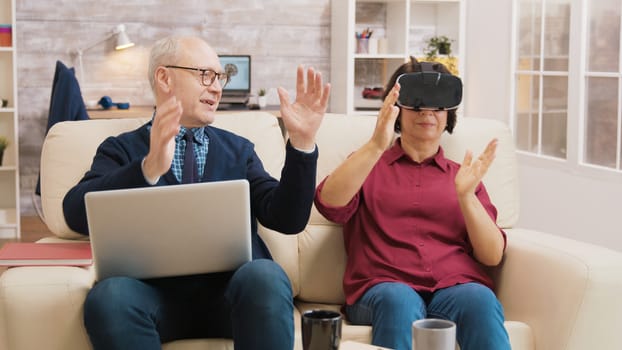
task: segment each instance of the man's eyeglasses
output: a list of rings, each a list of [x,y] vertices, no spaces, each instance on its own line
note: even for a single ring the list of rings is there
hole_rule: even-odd
[[[187,67],[174,65],[166,65],[165,68],[172,68],[188,70],[195,71],[199,72],[201,79],[200,84],[206,87],[211,86],[217,79],[223,89],[230,80],[229,74],[225,73],[219,73],[211,69],[204,69],[191,67]]]

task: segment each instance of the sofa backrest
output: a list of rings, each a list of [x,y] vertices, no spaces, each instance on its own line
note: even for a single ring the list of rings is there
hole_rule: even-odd
[[[52,233],[59,237],[73,239],[83,237],[69,228],[66,223],[63,213],[62,202],[65,195],[84,175],[90,167],[94,155],[98,146],[105,138],[134,129],[145,123],[149,119],[116,119],[114,120],[103,120],[69,121],[57,123],[48,131],[42,147],[40,172],[41,176],[41,202],[46,224]]]
[[[442,145],[447,157],[461,163],[467,148],[473,151],[474,156],[478,156],[492,138],[499,138],[499,143],[496,158],[483,181],[486,186],[490,196],[498,211],[498,225],[503,228],[508,228],[515,224],[518,218],[518,182],[517,163],[513,139],[507,125],[494,120],[473,118],[459,118],[453,134],[443,134]],[[346,260],[341,227],[324,219],[314,207],[309,224],[303,233],[299,234],[300,291],[298,297],[302,300],[338,304],[343,303],[342,281]],[[319,150],[318,173],[318,183],[342,162],[352,152],[369,140],[375,127],[376,116],[340,115],[327,114],[316,137]]]
[[[98,119],[83,121],[74,121],[58,123],[49,130],[43,145],[41,157],[41,169],[42,205],[46,223],[49,229],[56,235],[63,238],[75,238],[81,236],[71,230],[65,222],[62,209],[62,201],[68,190],[76,184],[90,167],[94,155],[98,146],[105,138],[135,129],[147,122],[149,118],[127,118],[125,119]],[[264,162],[266,170],[278,178],[284,159],[284,142],[276,118],[271,114],[264,112],[256,113],[232,113],[220,114],[213,125],[232,131],[249,139],[254,143],[257,152]]]
[[[41,175],[42,203],[46,224],[53,233],[59,237],[72,239],[83,237],[67,227],[62,210],[62,201],[66,193],[88,170],[97,147],[106,137],[134,129],[143,124],[148,119],[111,119],[104,120],[75,121],[58,123],[51,128],[44,142],[41,159]],[[294,295],[303,300],[339,304],[343,303],[342,280],[346,260],[341,227],[324,219],[314,207],[307,228],[298,235],[283,235],[259,226],[259,233],[268,245],[275,259],[286,271],[292,283]],[[498,223],[502,228],[511,227],[518,219],[518,188],[517,163],[512,137],[506,125],[494,120],[471,118],[460,118],[453,135],[444,135],[442,143],[448,157],[461,162],[467,147],[477,155],[483,150],[488,141],[494,137],[499,139],[497,157],[484,180],[490,195],[498,210]],[[342,162],[352,152],[369,140],[375,127],[376,117],[370,116],[327,114],[318,132],[317,139],[319,154],[317,177],[318,183]],[[251,140],[267,171],[279,179],[285,155],[283,138],[277,120],[272,114],[264,112],[220,113],[214,125],[234,132]]]
[[[43,145],[41,157],[41,197],[43,212],[47,226],[59,238],[74,239],[83,237],[69,228],[65,221],[62,208],[62,201],[68,190],[78,182],[90,167],[94,155],[98,146],[106,137],[116,135],[136,128],[147,122],[149,118],[139,118],[135,119],[105,119],[63,122],[55,124],[49,131]],[[266,112],[233,112],[229,113],[219,113],[213,125],[234,132],[251,140],[255,145],[255,150],[263,162],[265,169],[275,177],[279,178],[285,155],[284,142],[278,122],[274,115]],[[277,234],[260,226],[260,233],[268,245],[276,260],[280,262],[288,274],[296,292],[298,287],[298,272],[297,257],[291,257],[292,253],[297,254],[297,238],[293,236],[280,238]]]

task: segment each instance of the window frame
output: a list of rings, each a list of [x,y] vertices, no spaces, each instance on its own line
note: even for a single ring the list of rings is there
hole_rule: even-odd
[[[599,180],[606,180],[619,181],[622,177],[621,144],[622,134],[617,137],[616,160],[616,169],[584,162],[586,121],[586,82],[589,77],[603,76],[603,74],[588,74],[587,67],[588,5],[586,0],[570,0],[570,9],[568,77],[566,155],[566,159],[541,154],[542,144],[540,140],[542,129],[538,131],[538,153],[525,150],[516,150],[519,161],[537,167],[554,169]],[[520,74],[534,72],[533,78],[541,80],[545,76],[550,76],[555,71],[544,71],[541,64],[538,70],[526,71],[518,71],[518,44],[519,4],[520,0],[512,0],[512,17],[510,61],[510,112],[509,124],[516,143],[518,141],[516,128],[517,116],[516,96],[517,90],[517,78]],[[607,73],[607,77],[618,77],[618,134],[622,133],[622,53],[621,53],[618,72]],[[542,107],[541,103],[538,107],[540,115]],[[620,38],[622,42],[622,25]],[[540,56],[544,55],[541,49]],[[542,123],[541,117],[538,123]],[[542,2],[547,0],[538,0]]]

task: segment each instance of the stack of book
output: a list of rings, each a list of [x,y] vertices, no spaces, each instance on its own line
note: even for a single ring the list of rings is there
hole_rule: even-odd
[[[4,244],[0,249],[0,266],[7,266],[11,267],[20,266],[87,266],[92,265],[92,254],[90,242],[54,243],[38,243],[16,242],[10,242]]]

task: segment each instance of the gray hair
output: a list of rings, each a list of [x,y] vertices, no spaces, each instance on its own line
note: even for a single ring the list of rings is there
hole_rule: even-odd
[[[151,49],[148,70],[148,77],[152,90],[155,95],[155,70],[160,66],[177,63],[179,51],[179,37],[175,36],[169,36],[156,41]]]

